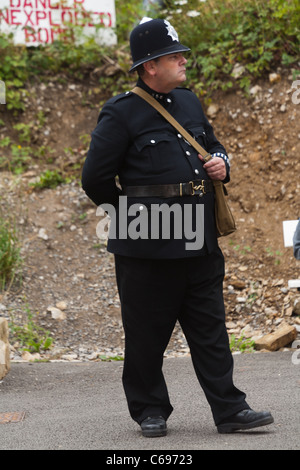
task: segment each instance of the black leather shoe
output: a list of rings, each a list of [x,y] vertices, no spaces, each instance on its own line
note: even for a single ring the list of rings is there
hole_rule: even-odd
[[[144,420],[141,423],[142,435],[145,437],[159,437],[166,436],[167,432],[167,427],[166,422],[164,418],[160,416],[156,417],[148,417]]]
[[[250,409],[246,409],[241,411],[234,415],[222,421],[217,427],[218,433],[231,433],[238,430],[246,430],[270,424],[274,422],[274,420],[271,413],[265,411],[261,412],[256,412]]]

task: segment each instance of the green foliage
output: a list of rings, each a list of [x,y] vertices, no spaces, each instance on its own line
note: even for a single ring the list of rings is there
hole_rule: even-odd
[[[10,332],[10,336],[11,340],[20,344],[21,350],[26,351],[33,353],[45,351],[51,348],[53,341],[54,340],[50,337],[50,333],[36,323],[34,316],[30,310],[28,306],[25,307],[26,319],[23,325],[17,325],[12,316],[10,323],[9,321]]]
[[[205,87],[211,90],[219,88],[224,89],[230,88],[236,84],[242,88],[247,89],[253,79],[260,77],[267,71],[280,65],[287,66],[297,62],[299,55],[299,38],[300,11],[298,0],[271,0],[267,2],[263,0],[211,0],[206,2],[190,1],[182,5],[179,13],[174,0],[171,22],[180,33],[181,42],[191,47],[190,70],[191,76],[196,82],[200,77],[205,83]],[[238,76],[232,73],[236,64],[243,66],[242,73]],[[184,26],[182,21],[185,17]]]
[[[17,137],[14,141],[8,136],[0,137],[0,169],[8,169],[15,174],[19,174],[25,171],[32,162],[34,158],[41,158],[49,163],[52,161],[51,156],[53,150],[47,146],[43,145],[36,147],[31,146],[35,139],[32,132],[42,128],[45,122],[45,117],[43,111],[38,111],[34,120],[27,123],[22,122],[12,125],[12,128],[17,132]],[[1,132],[1,127],[4,123],[0,119],[0,130]]]
[[[22,146],[18,144],[11,142],[9,137],[4,137],[0,142],[0,149],[1,147],[5,150],[0,155],[0,168],[8,168],[12,172],[16,174],[22,173],[27,167],[31,159],[32,149],[28,146]],[[10,154],[6,151],[9,146]]]
[[[46,170],[46,171],[42,173],[40,177],[38,182],[34,183],[31,184],[32,187],[36,189],[55,188],[59,185],[65,182],[65,180],[60,173],[56,170]]]
[[[29,76],[27,66],[27,51],[25,46],[20,46],[16,47],[13,43],[13,35],[11,34],[7,35],[0,33],[0,79],[5,82],[6,90],[6,97],[7,109],[23,110],[25,109],[23,98],[26,92],[25,93],[24,85]]]
[[[280,250],[276,250],[275,253],[272,248],[268,247],[264,249],[268,257],[273,258],[275,266],[280,264],[280,258],[283,254]]]
[[[119,355],[115,356],[111,356],[101,355],[98,357],[102,360],[101,361],[105,362],[116,361],[123,361],[124,359],[124,357]]]
[[[20,142],[30,142],[31,138],[31,128],[30,124],[20,123],[17,124],[12,127],[19,132],[19,138]]]
[[[43,111],[37,111],[36,116],[30,116],[30,122],[22,123],[22,116],[26,118],[28,95],[31,81],[49,82],[67,84],[69,79],[89,82],[91,74],[96,69],[98,73],[92,76],[98,80],[96,88],[102,96],[91,104],[94,84],[86,94],[82,105],[99,108],[109,96],[128,90],[137,77],[128,73],[131,63],[129,45],[129,34],[132,29],[146,13],[142,7],[142,2],[115,0],[116,10],[118,45],[113,47],[99,46],[94,37],[85,37],[81,27],[72,25],[65,35],[51,44],[29,48],[14,44],[13,35],[0,33],[0,80],[4,81],[6,92],[6,105],[0,105],[0,169],[7,169],[17,174],[26,170],[35,163],[37,159],[42,159],[47,165],[53,163],[53,153],[46,143],[37,138],[47,119]],[[157,16],[169,19],[178,32],[181,42],[191,47],[188,64],[188,85],[198,94],[209,96],[216,89],[226,90],[239,87],[247,92],[253,82],[270,70],[275,70],[278,66],[291,68],[296,81],[297,73],[293,68],[298,58],[300,13],[297,0],[271,0],[267,2],[262,0],[166,0],[164,9],[158,7]],[[54,187],[63,182],[63,177],[54,170],[42,175],[35,188]],[[12,132],[9,136],[5,135],[7,113],[17,115],[19,122],[9,126]],[[78,159],[74,159],[75,163],[67,169],[76,173],[83,163]],[[107,65],[115,65],[112,75],[103,73]],[[155,12],[150,11],[151,16],[155,17]],[[245,254],[250,251],[244,246]],[[3,110],[6,114],[1,120]],[[12,117],[14,123],[16,118]]]
[[[252,250],[250,246],[247,245],[243,247],[240,247],[242,246],[238,244],[233,246],[233,249],[243,255],[245,255],[249,253],[251,253]],[[233,245],[233,242],[231,241],[230,240],[229,245]]]
[[[242,352],[240,353],[247,352],[253,352],[255,344],[253,340],[245,338],[243,334],[241,337],[236,337],[233,333],[230,337],[230,348],[232,352]]]
[[[19,273],[22,264],[22,260],[20,254],[20,246],[17,231],[14,223],[7,218],[4,219],[0,214],[0,291],[11,286],[16,279]]]
[[[129,40],[129,36],[130,32],[143,16],[142,1],[138,2],[134,1],[115,0],[116,16],[116,32],[119,43],[127,44]]]
[[[188,67],[189,74],[196,91],[202,93],[203,89],[209,92],[215,89],[227,89],[237,85],[246,90],[252,81],[277,66],[290,66],[297,61],[299,50],[299,37],[300,11],[297,0],[233,0],[181,1],[165,1],[166,9],[158,9],[158,15],[169,19],[178,32],[181,42],[192,48]],[[116,0],[116,8],[118,45],[114,47],[99,46],[94,38],[84,37],[82,28],[71,26],[61,39],[47,45],[31,48],[14,45],[12,35],[0,34],[0,79],[5,82],[7,109],[19,112],[25,109],[26,84],[34,75],[46,80],[50,76],[65,76],[79,79],[83,79],[94,69],[104,64],[106,56],[118,63],[119,71],[112,77],[100,77],[99,82],[102,88],[107,90],[110,95],[123,90],[132,78],[127,72],[130,65],[129,44],[129,33],[145,13],[142,8],[142,2]],[[243,66],[243,72],[237,77],[232,75],[236,64]]]

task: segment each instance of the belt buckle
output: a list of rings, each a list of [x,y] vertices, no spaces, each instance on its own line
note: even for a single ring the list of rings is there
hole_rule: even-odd
[[[201,197],[206,193],[205,188],[205,180],[201,180],[200,184],[195,184],[194,181],[190,181],[189,183],[191,184],[192,188],[192,194],[190,195],[197,195],[200,197]]]

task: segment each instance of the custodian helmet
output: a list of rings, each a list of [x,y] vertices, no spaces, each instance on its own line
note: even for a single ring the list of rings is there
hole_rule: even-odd
[[[179,42],[178,35],[172,25],[166,20],[158,19],[144,18],[139,25],[134,28],[130,36],[130,44],[133,63],[132,67],[130,68],[130,72],[135,70],[140,65],[148,61],[159,57],[165,55],[178,52],[185,52],[191,50]]]

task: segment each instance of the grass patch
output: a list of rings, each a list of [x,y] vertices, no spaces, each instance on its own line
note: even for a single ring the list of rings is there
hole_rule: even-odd
[[[35,189],[42,189],[49,188],[54,189],[59,185],[65,182],[66,182],[64,177],[56,170],[47,170],[41,174],[38,181],[30,185]]]
[[[230,336],[230,350],[233,352],[242,352],[240,353],[249,352],[253,352],[254,350],[255,343],[252,339],[245,338],[243,334],[239,337],[237,337],[233,334],[231,335]]]

